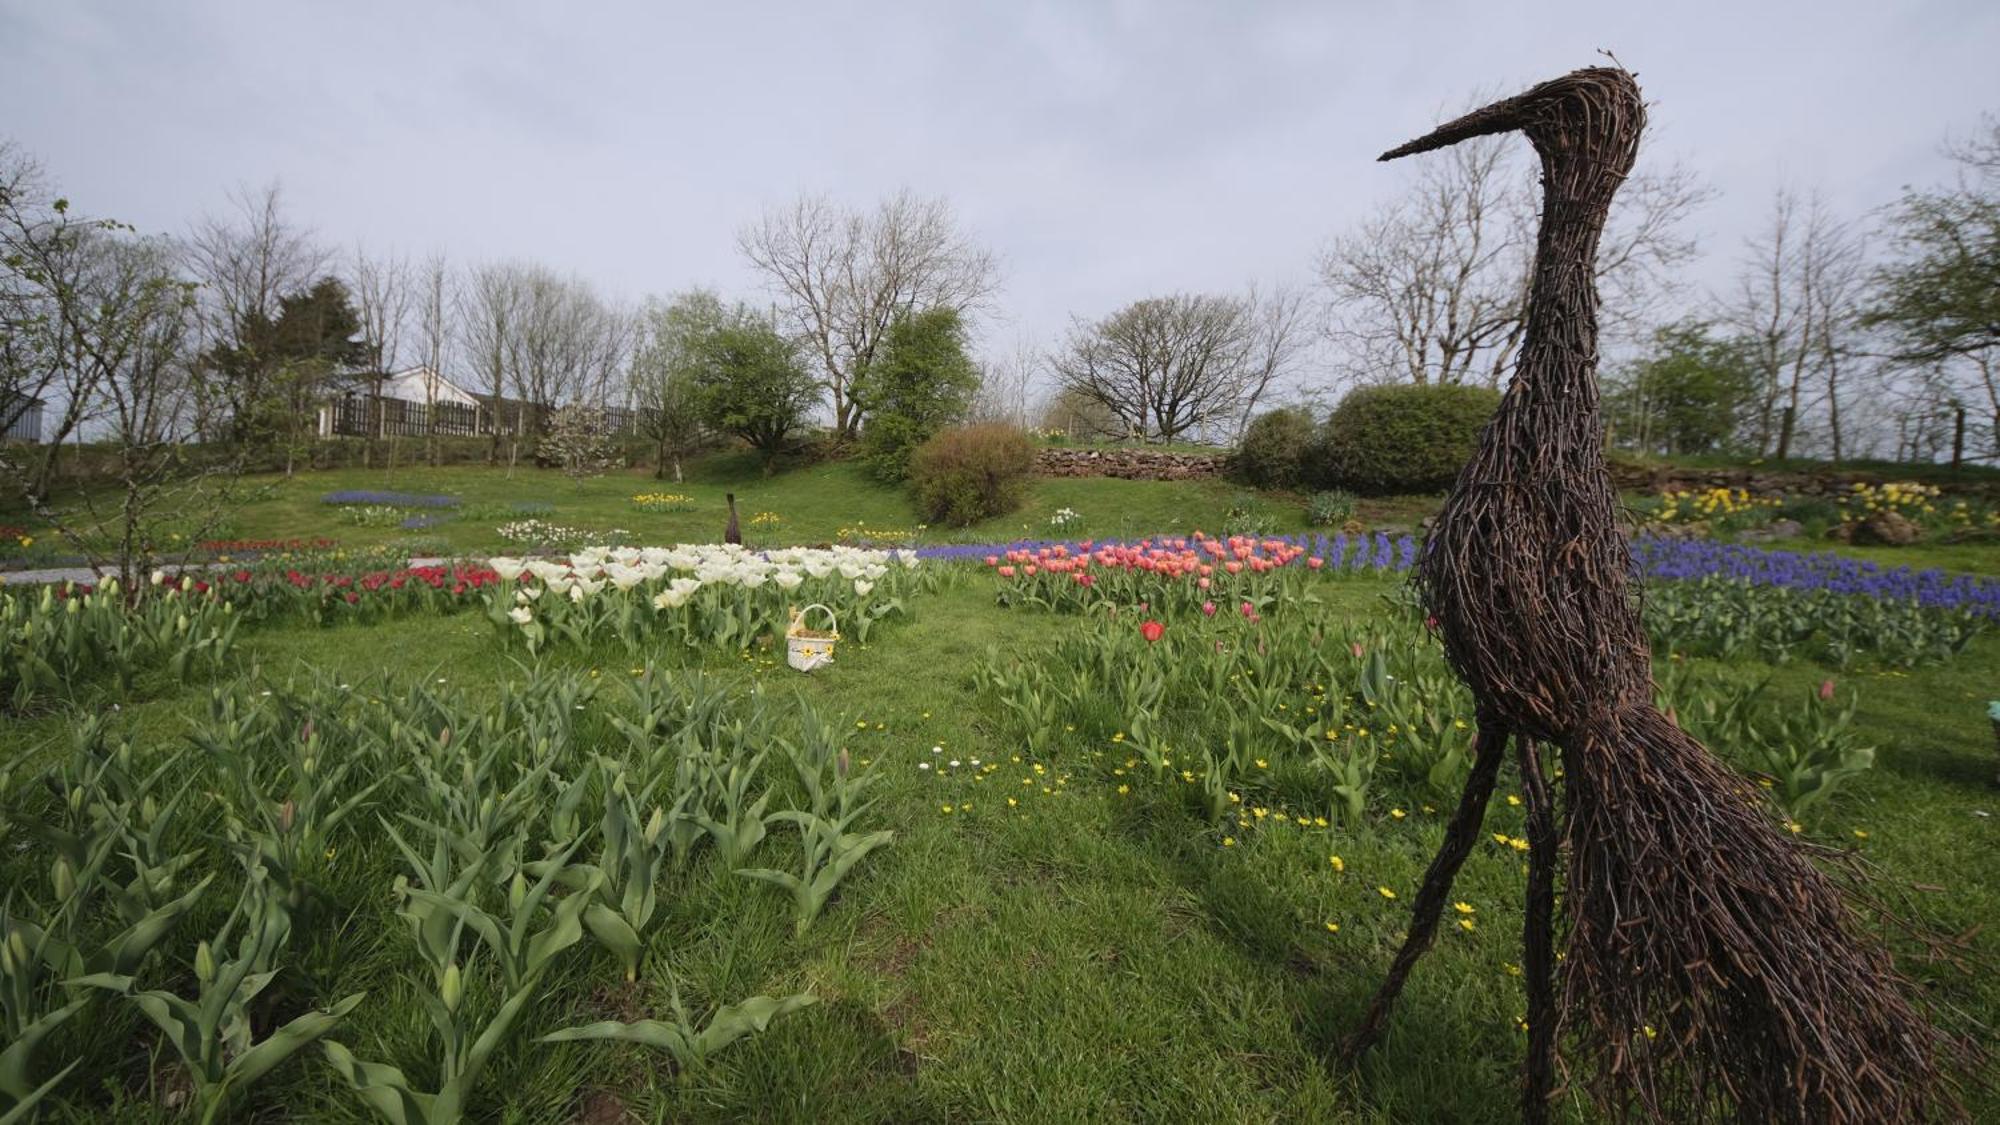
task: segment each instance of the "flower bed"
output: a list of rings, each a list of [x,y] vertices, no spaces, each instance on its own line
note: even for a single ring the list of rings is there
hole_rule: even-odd
[[[926,558],[980,560],[1002,581],[1002,604],[1021,604],[1062,612],[1087,612],[1110,606],[1148,606],[1156,612],[1200,611],[1212,616],[1221,604],[1259,614],[1284,598],[1303,593],[1303,576],[1358,572],[1401,573],[1414,563],[1417,546],[1411,536],[1359,535],[1213,538],[1197,532],[1193,536],[1148,538],[1135,541],[1092,541],[1018,544],[1003,548],[951,547],[919,549]]]
[[[1925,608],[1966,611],[1985,618],[2000,617],[2000,581],[1936,569],[1914,570],[1908,566],[1885,568],[1874,562],[1855,559],[1828,552],[1803,553],[1696,541],[1640,537],[1632,542],[1635,571],[1643,579],[1685,580],[1718,577],[1759,586],[1775,586],[1798,591],[1822,590],[1883,600],[1909,600]]]
[[[308,539],[296,537],[285,539],[211,539],[202,541],[197,545],[200,550],[215,554],[235,554],[283,551],[288,552],[330,550],[338,545],[337,540],[321,537]]]
[[[515,588],[495,590],[485,598],[490,618],[503,634],[525,640],[531,651],[559,642],[578,645],[615,640],[636,653],[668,640],[687,645],[746,648],[764,636],[783,632],[793,607],[819,602],[833,611],[840,634],[864,644],[875,621],[907,610],[907,597],[923,583],[915,553],[835,546],[828,549],[799,548],[754,552],[732,544],[668,548],[595,548],[578,551],[565,561],[496,557],[488,562],[500,579]]]
[[[321,497],[321,502],[330,505],[370,505],[400,508],[449,508],[458,506],[460,502],[456,497],[438,494],[419,494],[394,491],[354,489],[330,492]]]

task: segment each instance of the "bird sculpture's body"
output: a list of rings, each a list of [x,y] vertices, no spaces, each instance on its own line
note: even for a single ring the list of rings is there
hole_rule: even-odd
[[[726,499],[729,515],[724,534],[724,542],[733,545],[741,545],[742,541],[736,506],[733,493],[726,493]]]
[[[1475,694],[1479,721],[1472,776],[1415,905],[1410,933],[1349,1051],[1356,1057],[1374,1042],[1411,967],[1430,942],[1454,875],[1476,840],[1508,739],[1515,741],[1527,803],[1530,850],[1524,956],[1530,1041],[1522,1113],[1531,1121],[1546,1119],[1559,1042],[1591,1064],[1589,1092],[1608,1113],[1667,1119],[1840,1123],[1913,1121],[1957,1111],[1935,1068],[1945,1041],[1914,1006],[1880,950],[1857,930],[1838,887],[1781,831],[1755,793],[1653,704],[1649,648],[1631,586],[1629,553],[1605,459],[1598,397],[1595,256],[1612,198],[1634,162],[1645,116],[1637,84],[1622,68],[1580,70],[1457,120],[1382,157],[1407,156],[1486,134],[1523,131],[1541,158],[1544,197],[1523,346],[1512,384],[1440,514],[1421,558],[1417,578],[1451,664]],[[1559,821],[1540,746],[1557,747],[1564,801]],[[1561,958],[1555,951],[1558,856],[1568,859],[1562,882]]]

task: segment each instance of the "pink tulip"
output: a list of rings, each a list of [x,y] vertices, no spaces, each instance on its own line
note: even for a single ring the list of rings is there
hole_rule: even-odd
[[[1200,577],[1197,582],[1198,589],[1206,590],[1210,589],[1212,584],[1211,580],[1207,577]]]
[[[1253,604],[1248,601],[1241,602],[1240,611],[1242,616],[1249,618],[1255,616],[1255,610]]]
[[[1325,561],[1322,557],[1309,557],[1307,563],[1309,569],[1316,570],[1323,568]]]
[[[999,557],[996,555],[989,555],[985,557],[985,565],[991,567],[999,565]]]
[[[1829,678],[1823,681],[1819,687],[1818,692],[1819,699],[1823,701],[1831,701],[1834,696],[1835,685],[1833,680]]]
[[[1008,566],[999,566],[997,572],[1002,578],[1011,578],[1015,576],[1016,572],[1016,568],[1010,565]]]
[[[1028,576],[1032,576],[1036,574],[1038,569],[1036,565],[1030,564],[1024,567],[1024,573]]]
[[[1216,603],[1212,601],[1205,601],[1201,607],[1204,614],[1209,617],[1213,617],[1217,611]]]
[[[1354,658],[1359,659],[1364,655],[1364,647],[1358,642],[1351,643],[1351,652]]]

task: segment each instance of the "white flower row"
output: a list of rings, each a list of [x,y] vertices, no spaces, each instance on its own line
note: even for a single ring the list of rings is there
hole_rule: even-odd
[[[753,552],[736,545],[713,544],[696,546],[587,548],[573,553],[567,561],[497,557],[486,561],[504,581],[513,582],[526,573],[543,584],[521,588],[515,599],[523,605],[550,590],[578,602],[609,586],[621,592],[667,580],[667,586],[652,598],[657,609],[678,607],[703,585],[730,585],[753,590],[769,582],[786,591],[798,588],[807,578],[820,579],[836,574],[853,583],[854,594],[865,597],[893,565],[913,569],[919,561],[914,551],[866,549],[838,546],[827,549],[791,548]]]

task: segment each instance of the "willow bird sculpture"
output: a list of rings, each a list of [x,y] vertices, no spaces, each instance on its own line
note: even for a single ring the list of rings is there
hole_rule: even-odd
[[[735,500],[732,493],[726,493],[726,501],[729,515],[724,534],[724,542],[733,545],[740,545],[742,541]]]
[[[1583,69],[1468,115],[1381,157],[1394,160],[1488,134],[1522,131],[1540,156],[1544,194],[1522,351],[1511,385],[1441,511],[1416,575],[1451,664],[1476,695],[1478,722],[1471,777],[1415,903],[1408,937],[1348,1049],[1352,1060],[1373,1044],[1413,964],[1431,942],[1453,878],[1474,842],[1509,739],[1515,744],[1527,807],[1529,862],[1523,966],[1527,981],[1529,1050],[1521,1109],[1527,1121],[1546,1120],[1559,1045],[1586,1073],[1584,1088],[1607,1115],[1670,1120],[1715,1119],[1832,1125],[1912,1121],[1964,1113],[1938,1071],[1947,1040],[1916,1007],[1879,946],[1861,933],[1838,886],[1785,834],[1755,792],[1652,704],[1650,654],[1630,580],[1629,554],[1601,447],[1594,263],[1608,208],[1634,161],[1645,117],[1637,84],[1623,69]],[[1543,745],[1560,751],[1561,821],[1541,760]],[[1565,857],[1559,960],[1554,932],[1558,856]]]

